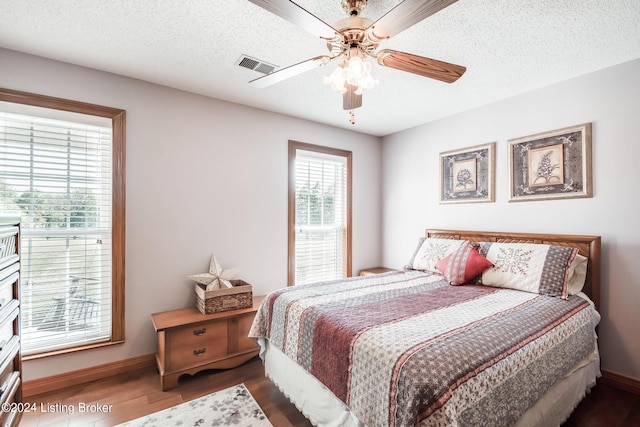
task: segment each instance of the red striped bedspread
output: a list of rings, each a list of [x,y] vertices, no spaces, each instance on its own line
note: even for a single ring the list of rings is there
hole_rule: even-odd
[[[256,316],[249,335],[254,338],[264,337],[324,384],[368,426],[413,426],[420,422],[436,426],[489,426],[512,425],[522,413],[595,348],[595,328],[590,305],[583,298],[574,295],[567,300],[518,291],[482,286],[451,286],[438,275],[412,271],[406,271],[286,288],[272,293],[266,297]]]

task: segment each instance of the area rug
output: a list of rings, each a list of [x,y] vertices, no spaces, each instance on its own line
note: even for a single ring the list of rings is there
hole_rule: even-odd
[[[179,405],[121,424],[117,427],[163,427],[176,426],[187,427],[226,426],[261,427],[273,427],[244,384],[240,384]]]

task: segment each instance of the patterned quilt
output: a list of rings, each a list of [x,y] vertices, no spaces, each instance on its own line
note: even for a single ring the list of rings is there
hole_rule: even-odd
[[[520,291],[481,286],[451,286],[438,275],[414,271],[406,271],[286,288],[268,295],[259,309],[250,333],[253,338],[264,337],[324,384],[368,426],[411,426],[421,423],[436,426],[491,426],[512,425],[526,409],[595,348],[594,327],[590,305],[583,299],[573,295],[567,300]]]

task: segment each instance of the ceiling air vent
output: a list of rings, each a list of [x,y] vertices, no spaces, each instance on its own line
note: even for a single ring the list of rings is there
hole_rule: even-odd
[[[263,74],[268,74],[275,70],[276,66],[254,58],[250,57],[246,55],[243,55],[237,60],[235,65],[262,73]]]

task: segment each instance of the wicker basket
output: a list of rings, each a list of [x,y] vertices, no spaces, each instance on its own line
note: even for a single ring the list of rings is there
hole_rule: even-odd
[[[243,308],[249,308],[253,306],[252,286],[242,280],[230,280],[233,286],[232,288],[224,288],[207,291],[205,285],[196,283],[195,287],[196,297],[196,306],[201,313],[206,314],[210,314]]]

